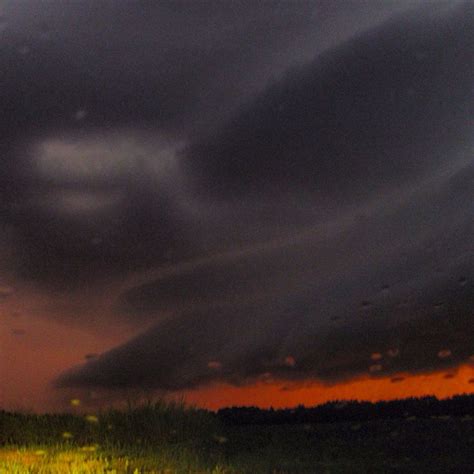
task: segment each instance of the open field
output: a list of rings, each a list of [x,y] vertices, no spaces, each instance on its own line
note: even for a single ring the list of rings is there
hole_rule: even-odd
[[[0,474],[52,473],[90,474],[111,473],[256,473],[472,473],[474,469],[474,418],[469,415],[460,416],[410,417],[355,422],[351,421],[330,423],[252,424],[237,425],[223,422],[215,414],[178,405],[160,402],[125,412],[111,411],[96,415],[23,415],[4,412],[0,414]]]

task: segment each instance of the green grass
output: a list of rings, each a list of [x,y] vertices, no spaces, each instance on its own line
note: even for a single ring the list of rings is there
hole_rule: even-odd
[[[205,411],[186,406],[182,403],[160,401],[124,411],[110,410],[100,414],[78,415],[67,414],[53,415],[41,415],[0,412],[0,473],[98,473],[213,472],[229,472],[220,468],[223,455],[219,448],[223,435],[223,427],[213,415]]]
[[[423,418],[372,421],[356,423],[347,422],[310,424],[246,426],[224,425],[211,413],[189,407],[183,404],[158,402],[122,412],[113,410],[89,416],[69,415],[38,415],[0,412],[0,474],[30,474],[169,473],[211,473],[216,474],[351,473],[472,473],[474,469],[474,419],[467,417],[455,417],[443,419]]]
[[[72,474],[125,473],[137,474],[142,473],[165,473],[170,474],[178,472],[213,473],[218,474],[230,471],[217,464],[213,467],[206,466],[197,456],[186,450],[172,450],[167,447],[160,449],[136,451],[132,449],[128,452],[114,449],[102,449],[96,446],[86,446],[82,448],[59,446],[45,446],[10,448],[0,449],[0,474],[21,474],[38,473],[59,474],[68,473]]]

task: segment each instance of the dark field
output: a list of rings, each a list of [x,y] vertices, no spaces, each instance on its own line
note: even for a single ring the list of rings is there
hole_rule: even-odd
[[[356,411],[362,404],[342,405],[346,416],[360,419],[331,422],[309,422],[304,420],[341,412],[340,405],[330,404],[318,413],[301,407],[296,410],[276,411],[259,411],[258,424],[252,423],[247,411],[234,410],[232,418],[227,409],[216,414],[187,407],[181,404],[155,403],[124,412],[108,411],[96,416],[15,414],[4,412],[0,413],[0,473],[134,473],[265,473],[472,473],[474,469],[474,418],[471,409],[472,397],[464,397],[465,414],[447,414],[454,408],[445,407],[443,414],[417,416],[409,412],[398,418],[380,418],[376,404],[369,410]],[[279,421],[277,425],[268,423],[266,417]],[[283,414],[294,417],[281,423]],[[456,410],[461,410],[459,400]],[[443,411],[438,402],[438,412]]]

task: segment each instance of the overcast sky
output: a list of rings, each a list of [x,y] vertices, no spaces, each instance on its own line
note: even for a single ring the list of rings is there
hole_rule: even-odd
[[[70,327],[73,347],[75,331],[86,331],[101,354],[69,367],[49,382],[57,387],[122,389],[129,388],[184,390],[223,381],[240,386],[268,377],[292,381],[316,380],[336,384],[368,374],[375,377],[425,373],[453,368],[473,360],[474,254],[474,4],[470,1],[408,1],[321,0],[293,2],[4,1],[0,7],[0,230],[0,304],[8,338],[25,344],[16,357],[27,347],[31,320]],[[114,344],[98,335],[126,327]],[[41,330],[44,345],[49,332]]]

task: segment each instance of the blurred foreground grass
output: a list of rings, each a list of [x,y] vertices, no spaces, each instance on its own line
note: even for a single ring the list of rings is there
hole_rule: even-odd
[[[217,464],[214,468],[207,468],[199,459],[195,458],[185,451],[177,452],[170,452],[169,449],[137,452],[128,452],[116,450],[103,450],[96,446],[77,448],[58,446],[38,446],[34,447],[4,448],[0,449],[0,474],[28,474],[32,473],[45,474],[86,474],[151,473],[170,474],[180,472],[197,472],[219,474],[230,471]]]
[[[472,473],[474,469],[474,420],[471,416],[418,418],[413,416],[397,419],[375,420],[356,423],[352,422],[240,426],[222,423],[215,414],[176,403],[160,401],[125,411],[110,410],[102,413],[77,415],[40,415],[0,412],[0,474],[34,474],[191,473],[230,474],[239,473],[260,474],[307,473],[395,473]]]

